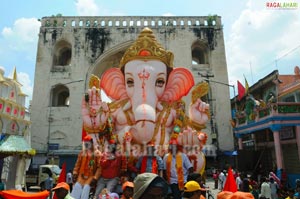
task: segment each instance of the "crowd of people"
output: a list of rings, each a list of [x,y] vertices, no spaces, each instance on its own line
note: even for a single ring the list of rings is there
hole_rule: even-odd
[[[255,177],[252,175],[245,173],[241,173],[232,169],[235,181],[236,186],[238,191],[247,193],[251,193],[255,199],[299,199],[300,189],[300,180],[296,180],[296,188],[288,188],[285,184],[286,180],[283,175],[281,179],[276,175],[272,171],[267,174],[269,175],[261,175],[261,173]],[[216,169],[213,174],[213,178],[215,183],[215,189],[223,190],[226,180],[227,174],[227,170],[218,170]]]
[[[198,173],[194,173],[193,165],[186,154],[182,150],[175,139],[171,139],[169,145],[169,151],[162,157],[153,152],[156,150],[152,143],[148,143],[145,150],[145,154],[134,159],[129,156],[123,156],[118,153],[116,143],[112,140],[108,141],[107,150],[101,152],[95,148],[91,136],[86,136],[83,140],[83,149],[79,154],[75,165],[73,171],[69,171],[67,175],[66,183],[58,185],[53,189],[59,199],[132,199],[149,198],[153,199],[164,198],[179,199],[183,198],[198,199],[202,199],[206,198],[206,189],[204,183],[205,179]],[[274,199],[285,198],[290,199],[299,198],[300,186],[300,180],[296,190],[285,190],[277,179],[275,174],[271,172],[268,177],[260,176],[259,181],[255,180],[252,176],[233,171],[234,176],[237,187],[237,193],[228,193],[223,190],[227,179],[227,170],[216,170],[213,175],[215,182],[215,188],[221,192],[216,197],[220,199],[239,198],[268,199]]]
[[[107,188],[104,188],[99,195],[93,198],[106,199],[152,199],[175,198],[169,185],[165,179],[157,174],[145,172],[136,176],[133,182],[127,181],[122,184],[122,193],[120,194],[113,192],[108,191]],[[194,174],[194,176],[189,174],[189,179],[184,185],[183,189],[177,197],[182,198],[198,199],[202,199],[206,198],[204,194],[206,190],[202,187],[200,185],[199,181],[191,180],[196,177],[196,180],[199,179],[200,174]],[[52,189],[55,193],[58,199],[74,199],[70,193],[70,188],[69,184],[65,182],[59,183]]]
[[[169,145],[169,151],[163,156],[158,155],[155,151],[155,147],[153,143],[147,143],[144,154],[134,159],[130,155],[124,156],[119,154],[116,143],[112,140],[108,141],[107,149],[103,150],[98,150],[93,142],[92,137],[88,135],[83,140],[83,148],[78,157],[72,173],[69,171],[67,175],[67,183],[69,187],[70,197],[77,199],[89,199],[92,192],[95,199],[111,198],[116,199],[121,195],[123,198],[131,194],[123,194],[131,192],[129,188],[132,188],[134,183],[135,187],[132,198],[141,198],[141,190],[145,189],[145,184],[142,177],[149,176],[144,180],[149,178],[155,174],[155,179],[160,179],[157,183],[162,185],[166,184],[168,188],[161,193],[165,193],[167,191],[169,196],[175,199],[181,199],[187,181],[194,181],[201,184],[202,177],[194,174],[193,166],[188,156],[183,152],[178,144],[176,139],[171,139]],[[128,189],[124,186],[124,182],[130,185]],[[148,197],[155,192],[150,192],[147,196]],[[70,178],[74,181],[72,185]],[[201,192],[202,189],[196,190]],[[129,182],[133,182],[132,186]],[[136,193],[137,189],[140,192]],[[194,190],[195,188],[188,190]],[[113,196],[109,195],[113,193]]]

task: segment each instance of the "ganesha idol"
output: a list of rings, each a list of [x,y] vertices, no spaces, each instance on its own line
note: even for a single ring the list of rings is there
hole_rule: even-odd
[[[191,147],[186,152],[191,155],[195,156],[194,166],[198,171],[204,167],[205,160],[201,150],[207,138],[206,134],[201,132],[209,118],[209,105],[201,100],[202,96],[206,95],[208,88],[207,83],[202,83],[196,86],[192,92],[192,102],[188,108],[189,116],[185,114],[184,102],[182,101],[182,97],[187,95],[194,85],[194,79],[192,74],[187,68],[173,67],[173,53],[164,49],[157,41],[151,29],[144,28],[137,39],[126,51],[120,62],[119,68],[110,68],[103,73],[99,81],[96,81],[94,76],[86,97],[82,101],[82,109],[83,125],[86,132],[94,135],[94,139],[99,142],[99,133],[109,126],[112,135],[117,138],[121,145],[125,143],[144,145],[150,143],[154,143],[162,149],[162,153],[166,153],[170,139],[176,139],[180,145]],[[100,90],[104,91],[109,98],[113,99],[111,103],[102,102]],[[198,146],[197,150],[193,153],[194,146]]]

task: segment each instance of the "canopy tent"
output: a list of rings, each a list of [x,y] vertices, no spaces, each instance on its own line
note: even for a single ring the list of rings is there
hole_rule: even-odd
[[[3,139],[0,142],[0,157],[5,157],[13,155],[22,154],[35,155],[35,150],[31,148],[23,136],[15,135],[5,135]]]

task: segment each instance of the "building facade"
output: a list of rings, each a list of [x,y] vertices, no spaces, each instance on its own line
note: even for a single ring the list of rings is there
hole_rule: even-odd
[[[283,179],[283,183],[287,183],[286,185],[295,187],[295,179],[300,178],[300,99],[300,78],[299,67],[295,66],[295,74],[291,75],[280,75],[277,70],[274,71],[250,87],[248,95],[243,98],[238,104],[239,109],[236,116],[236,124],[234,131],[236,137],[238,141],[239,157],[239,166],[241,170],[249,170],[253,171],[255,175],[262,171],[266,177],[272,171],[281,177],[283,172],[287,174],[287,179]]]
[[[7,189],[21,189],[24,185],[24,176],[26,169],[26,165],[30,159],[31,156],[35,154],[35,151],[30,146],[30,120],[28,112],[25,107],[25,101],[26,95],[22,92],[21,87],[22,85],[18,82],[17,77],[16,69],[14,69],[13,78],[4,77],[4,71],[0,69],[0,142],[0,172],[1,180],[5,185]]]
[[[215,80],[221,82],[228,83],[228,78],[221,17],[217,16],[191,17],[129,17],[45,17],[41,20],[35,74],[34,90],[32,102],[32,146],[38,151],[34,162],[43,162],[45,158],[59,157],[61,161],[74,162],[77,154],[81,147],[82,122],[80,109],[82,97],[88,88],[89,79],[92,74],[99,76],[108,68],[117,67],[125,51],[133,42],[144,27],[148,27],[152,29],[158,41],[167,49],[174,53],[174,67],[188,67],[194,75],[196,82]],[[233,150],[232,126],[229,124],[230,114],[229,87],[211,82],[209,94],[206,99],[210,104],[212,116],[204,131],[208,133],[209,139],[208,143],[213,145],[220,150]],[[207,156],[216,156],[216,151],[207,151]],[[190,104],[190,96],[186,96],[186,104]]]

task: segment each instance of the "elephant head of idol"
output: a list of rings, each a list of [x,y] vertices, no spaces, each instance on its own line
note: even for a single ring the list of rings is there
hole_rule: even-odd
[[[130,131],[132,133],[134,140],[140,143],[147,143],[153,141],[155,124],[159,122],[157,118],[158,112],[162,111],[163,108],[161,104],[164,102],[170,103],[178,100],[187,95],[189,91],[194,84],[193,76],[189,70],[184,68],[173,68],[173,53],[164,49],[157,41],[151,29],[147,28],[144,28],[137,39],[127,50],[121,60],[119,68],[111,68],[104,72],[101,78],[101,87],[109,97],[115,100],[128,100],[127,104],[123,107],[124,111],[129,110],[133,113],[134,117],[133,125]]]

